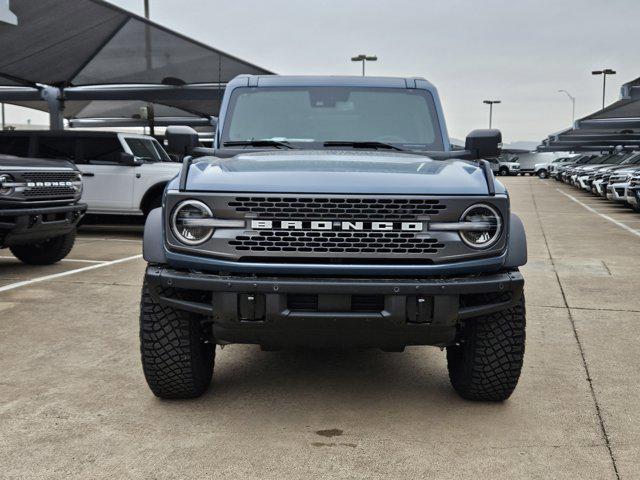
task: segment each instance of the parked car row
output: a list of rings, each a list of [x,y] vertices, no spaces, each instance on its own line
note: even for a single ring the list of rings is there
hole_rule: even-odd
[[[0,132],[0,154],[12,155],[22,157],[62,160],[75,164],[83,176],[84,183],[82,197],[82,201],[88,205],[88,214],[97,214],[145,216],[152,210],[160,206],[162,194],[167,182],[178,174],[182,163],[173,160],[155,138],[149,136],[112,132],[78,131],[79,130],[58,132],[48,131],[26,131]]]
[[[635,211],[640,212],[640,151],[600,154],[587,154],[574,157],[572,162],[563,162],[550,169],[550,174],[553,178],[612,201],[622,203],[632,207]]]

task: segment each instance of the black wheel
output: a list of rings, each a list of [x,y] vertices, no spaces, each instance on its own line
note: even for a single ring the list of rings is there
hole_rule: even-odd
[[[632,205],[633,210],[635,211],[633,212],[640,213],[640,204],[634,204],[636,205]]]
[[[501,167],[499,170],[499,175],[502,176],[508,176],[509,174],[509,169],[505,167]]]
[[[540,179],[544,179],[548,178],[548,171],[544,169],[543,169],[538,172],[538,176]]]
[[[516,386],[520,376],[525,348],[525,303],[523,295],[519,302],[512,308],[482,317],[466,320],[463,326],[459,344],[447,348],[447,356],[449,375],[452,386],[461,397],[471,400],[494,401],[503,401],[510,397]]]
[[[146,283],[142,290],[140,317],[140,337],[142,366],[148,386],[156,396],[168,399],[182,399],[198,397],[206,391],[211,382],[213,372],[215,353],[215,345],[211,343],[211,337],[201,323],[201,317],[191,313],[175,309],[155,302]]]
[[[68,234],[48,239],[42,242],[32,244],[18,245],[10,247],[10,250],[18,259],[27,264],[34,265],[48,265],[53,264],[61,260],[67,256],[73,247],[75,240],[76,234],[75,230]]]

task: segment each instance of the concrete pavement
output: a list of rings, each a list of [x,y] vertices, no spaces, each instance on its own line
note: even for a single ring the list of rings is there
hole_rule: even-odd
[[[529,177],[506,178],[514,210],[522,217],[528,233],[530,262],[524,269],[528,312],[527,349],[521,382],[511,399],[501,404],[469,403],[458,398],[449,386],[444,353],[434,348],[414,347],[401,354],[375,351],[309,351],[261,352],[257,347],[232,345],[218,350],[213,388],[200,400],[175,402],[159,401],[146,388],[139,361],[137,319],[143,260],[135,259],[0,292],[0,478],[151,478],[326,479],[330,478],[547,479],[640,479],[640,359],[638,355],[640,302],[637,297],[640,238],[569,199],[563,192],[639,230],[639,216],[556,182]],[[119,232],[84,230],[70,260],[51,267],[26,267],[9,258],[0,258],[0,286],[94,265],[140,254],[139,234]]]

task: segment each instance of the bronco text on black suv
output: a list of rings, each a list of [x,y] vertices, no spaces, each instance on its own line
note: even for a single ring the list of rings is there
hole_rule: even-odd
[[[80,173],[72,163],[65,161],[24,158],[0,155],[0,248],[9,248],[14,255],[24,263],[42,265],[55,263],[67,256],[74,244],[77,224],[86,210],[86,205],[78,203],[82,193],[82,178]]]
[[[181,174],[166,187],[162,208],[151,211],[144,231],[144,256],[148,263],[141,299],[140,334],[143,369],[150,389],[164,399],[201,396],[211,382],[216,344],[238,343],[257,344],[267,349],[295,346],[377,347],[399,352],[409,345],[430,345],[446,348],[450,380],[455,390],[466,399],[501,401],[511,396],[520,376],[525,346],[524,280],[517,268],[526,263],[526,238],[521,220],[510,212],[509,197],[503,185],[494,179],[489,164],[480,158],[498,156],[501,136],[497,130],[476,130],[467,137],[465,151],[452,151],[437,91],[427,80],[413,78],[240,76],[226,86],[212,155],[185,159]],[[197,136],[169,131],[169,141],[199,155]]]

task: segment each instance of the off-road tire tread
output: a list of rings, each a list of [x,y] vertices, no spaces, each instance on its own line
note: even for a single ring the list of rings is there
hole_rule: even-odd
[[[482,317],[467,320],[462,330],[461,344],[447,348],[448,371],[451,383],[456,392],[465,399],[485,401],[503,401],[509,398],[517,385],[522,368],[525,349],[525,329],[526,319],[524,294],[513,308]]]
[[[33,244],[17,245],[10,247],[12,254],[24,263],[31,265],[50,265],[58,262],[66,257],[70,252],[74,246],[76,235],[76,230],[64,235],[45,240],[45,241]]]
[[[201,324],[198,316],[154,302],[147,285],[143,284],[140,315],[140,340],[143,371],[149,387],[156,396],[167,399],[182,399],[199,397],[206,391],[211,382],[213,372],[215,353],[215,347],[212,343],[204,344]]]

